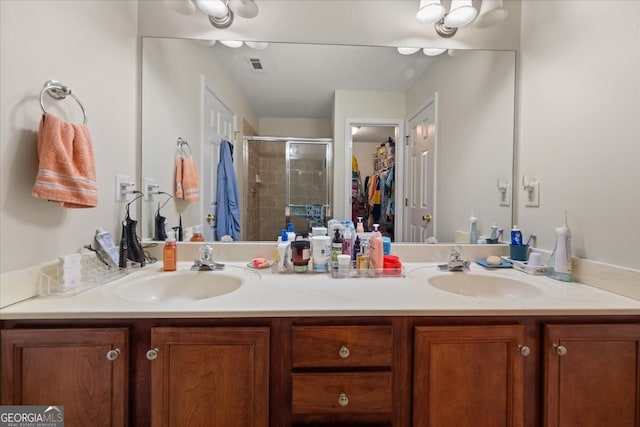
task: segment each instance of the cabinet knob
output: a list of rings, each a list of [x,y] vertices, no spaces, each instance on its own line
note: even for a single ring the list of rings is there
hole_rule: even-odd
[[[159,350],[156,346],[156,348],[148,350],[146,354],[146,358],[149,360],[155,360],[158,356]]]
[[[518,345],[517,348],[518,352],[523,356],[526,357],[530,355],[531,351],[529,347],[525,345]]]
[[[342,345],[339,351],[339,356],[344,359],[348,358],[350,354],[350,351],[348,347],[344,345]]]
[[[552,346],[558,356],[563,356],[567,354],[567,348],[564,346],[556,344],[553,344]]]
[[[120,353],[120,349],[118,348],[114,349],[113,349],[107,352],[106,357],[109,361],[114,361],[119,357]]]
[[[348,406],[349,402],[348,396],[344,392],[340,394],[338,398],[338,402],[339,406],[344,407]]]

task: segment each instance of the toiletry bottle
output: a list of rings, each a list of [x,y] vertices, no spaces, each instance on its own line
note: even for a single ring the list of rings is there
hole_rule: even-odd
[[[374,223],[374,230],[369,240],[369,245],[370,261],[371,267],[375,270],[377,274],[381,274],[383,267],[383,247],[382,236],[378,229],[379,225]]]
[[[491,231],[490,238],[492,241],[492,243],[498,243],[497,238],[498,240],[498,227],[496,223],[493,223],[491,227]]]
[[[126,227],[126,221],[123,221],[122,226],[122,231],[119,250],[119,268],[127,268],[127,250]]]
[[[342,248],[343,240],[340,234],[340,229],[336,227],[334,236],[332,242],[331,259],[333,263],[337,263],[338,258],[336,257],[340,254],[342,254]]]
[[[353,247],[352,256],[352,260],[356,261],[357,259],[358,254],[360,253],[361,247],[361,241],[359,236],[356,236],[356,238]]]
[[[342,246],[342,254],[346,254],[350,256],[351,258],[353,248],[352,245],[353,243],[351,230],[349,226],[347,225],[344,232]]]
[[[281,236],[280,241],[278,244],[278,262],[277,260],[278,268],[278,272],[280,273],[289,272],[291,254],[290,245],[288,238],[288,234],[286,230],[281,230]]]
[[[567,224],[567,214],[565,210],[565,222],[564,226],[555,229],[556,235],[556,240],[555,247],[550,258],[549,263],[548,276],[554,279],[567,282],[571,282],[572,263],[571,232]]]
[[[361,249],[357,256],[356,267],[360,275],[364,275],[368,272],[370,265],[370,259],[368,242],[364,240],[361,244]]]
[[[515,224],[511,231],[511,243],[512,245],[516,245],[518,246],[523,244],[522,241],[522,233],[520,229]]]
[[[190,239],[190,241],[195,242],[195,241],[199,242],[203,242],[204,238],[202,234],[202,225],[194,225],[193,228],[193,233]]]
[[[177,261],[177,246],[174,232],[170,231],[166,240],[163,251],[163,271],[176,271]]]
[[[472,215],[474,214],[471,214],[470,219],[470,239],[469,243],[474,244],[476,244],[478,241],[477,222],[477,218]]]
[[[287,226],[287,230],[288,240],[289,242],[294,241],[295,241],[296,237],[296,232],[295,234],[293,223],[288,223]]]
[[[364,233],[364,229],[363,222],[362,223],[363,218],[361,217],[357,217],[358,221],[357,222],[356,233]]]

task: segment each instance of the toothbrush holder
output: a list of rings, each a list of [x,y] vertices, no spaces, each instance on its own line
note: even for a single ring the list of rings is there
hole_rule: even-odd
[[[528,252],[529,246],[527,245],[515,245],[511,244],[510,247],[510,257],[512,260],[521,261],[527,261],[528,257]]]

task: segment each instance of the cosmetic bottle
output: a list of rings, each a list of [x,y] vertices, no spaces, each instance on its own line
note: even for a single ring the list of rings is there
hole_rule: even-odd
[[[520,229],[515,224],[511,231],[511,245],[515,245],[518,246],[523,244],[522,239],[522,233]]]
[[[356,233],[364,233],[364,226],[362,220],[364,219],[361,217],[357,217],[358,221],[357,222]]]
[[[555,246],[549,261],[548,276],[554,279],[567,282],[571,282],[572,263],[571,232],[567,224],[567,214],[565,210],[565,224],[561,227],[555,228],[556,236],[556,241]]]
[[[127,222],[123,221],[122,226],[121,238],[119,248],[119,268],[123,269],[127,269],[127,257],[128,259],[127,252],[128,246],[126,236],[126,223]]]
[[[376,274],[381,274],[383,267],[383,247],[382,236],[378,229],[379,225],[374,223],[374,230],[369,240],[369,245],[370,261],[371,267],[376,270]]]
[[[177,263],[177,246],[175,236],[175,234],[172,230],[168,235],[164,245],[163,254],[163,271],[176,271]]]
[[[343,237],[342,248],[342,254],[346,254],[350,256],[351,258],[353,248],[352,246],[353,242],[352,235],[350,227],[346,226],[345,229]]]
[[[331,259],[333,263],[337,263],[338,259],[338,255],[342,254],[342,248],[343,240],[340,234],[340,229],[336,228],[334,233],[335,233],[332,241],[331,250]]]

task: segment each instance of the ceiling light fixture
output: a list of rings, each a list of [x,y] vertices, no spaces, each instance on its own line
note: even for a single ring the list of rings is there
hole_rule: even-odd
[[[417,22],[422,23],[435,24],[435,29],[437,34],[444,38],[449,38],[454,36],[459,28],[475,22],[474,26],[478,28],[486,28],[497,24],[505,20],[508,15],[508,11],[504,7],[502,0],[482,0],[481,6],[479,15],[477,10],[473,5],[471,0],[452,0],[448,14],[440,0],[421,0],[416,15]]]
[[[215,27],[219,29],[223,29],[228,27],[233,23],[235,14],[244,18],[255,18],[258,14],[258,8],[253,0],[188,0],[194,2],[197,7],[203,12],[208,15],[210,23]]]

